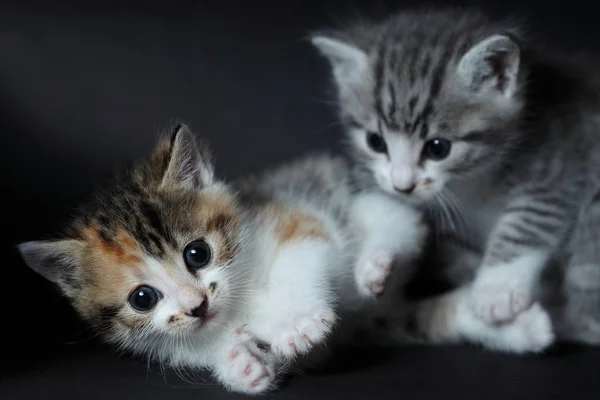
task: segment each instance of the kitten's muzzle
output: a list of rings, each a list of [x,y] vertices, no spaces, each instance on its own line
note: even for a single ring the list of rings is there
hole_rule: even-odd
[[[411,185],[405,187],[399,188],[401,187],[394,186],[394,190],[395,190],[400,193],[405,195],[409,195],[413,193],[417,185],[415,184],[409,184]]]
[[[189,316],[203,319],[205,319],[208,313],[208,305],[209,307],[208,299],[204,299],[201,304],[197,307],[193,309],[188,313],[185,314]]]

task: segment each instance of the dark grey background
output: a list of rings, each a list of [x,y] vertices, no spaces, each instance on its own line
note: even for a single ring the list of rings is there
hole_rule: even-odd
[[[329,25],[336,16],[365,11],[381,14],[418,1],[262,1],[130,2],[124,6],[115,1],[92,2],[74,1],[0,3],[0,164],[3,223],[2,302],[0,356],[0,399],[158,398],[230,398],[218,389],[194,389],[177,378],[162,379],[154,367],[148,374],[143,364],[115,357],[91,340],[68,306],[48,283],[24,267],[13,246],[19,242],[50,235],[62,226],[72,209],[113,167],[147,153],[155,143],[158,133],[178,119],[189,124],[198,135],[207,138],[216,152],[218,173],[231,178],[281,162],[311,149],[336,148],[341,135],[327,101],[328,67],[304,39],[309,30]],[[465,399],[554,398],[600,399],[598,379],[599,352],[595,350],[563,349],[543,358],[519,358],[462,348],[428,349],[411,348],[369,367],[365,353],[352,357],[364,368],[344,373],[298,378],[276,397],[297,398],[343,396],[349,398]],[[531,17],[534,34],[550,38],[567,47],[597,48],[600,35],[597,14],[583,2],[479,2],[495,12],[514,12]]]

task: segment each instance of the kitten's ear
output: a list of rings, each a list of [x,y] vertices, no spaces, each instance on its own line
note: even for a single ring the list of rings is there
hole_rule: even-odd
[[[316,35],[311,37],[311,42],[330,63],[334,77],[338,86],[342,88],[350,86],[364,81],[365,77],[365,73],[368,69],[368,55],[362,50],[352,45],[336,39],[322,35]]]
[[[214,176],[214,171],[208,149],[204,146],[200,149],[194,135],[186,125],[180,124],[176,128],[171,139],[171,145],[167,167],[162,178],[161,187],[168,187],[183,188],[196,190],[213,182]]]
[[[474,45],[462,58],[458,66],[458,74],[469,89],[476,93],[483,93],[499,95],[509,98],[515,94],[520,64],[520,52],[519,45],[512,39],[505,35],[494,35]]]
[[[71,292],[81,287],[78,272],[78,260],[81,256],[84,247],[84,243],[80,241],[72,239],[65,240],[47,241],[32,241],[21,243],[17,247],[26,265],[50,281],[59,285],[66,293]]]

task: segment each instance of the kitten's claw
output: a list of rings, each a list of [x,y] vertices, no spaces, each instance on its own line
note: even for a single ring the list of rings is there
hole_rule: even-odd
[[[328,309],[324,309],[317,312],[296,318],[293,323],[283,326],[271,342],[271,348],[274,354],[286,358],[290,358],[307,352],[315,345],[323,341],[331,331],[337,318],[333,310]]]
[[[383,293],[388,278],[392,271],[393,261],[393,256],[386,252],[380,251],[374,253],[360,264],[357,269],[357,275],[356,277],[358,289],[361,295],[366,296],[378,296]]]
[[[512,351],[516,353],[537,353],[543,351],[554,342],[555,337],[551,320],[547,312],[541,307],[539,303],[536,303],[528,309],[520,313],[514,320],[503,327],[506,346]]]
[[[250,341],[234,344],[226,354],[225,364],[222,373],[222,379],[229,388],[234,391],[250,394],[257,394],[267,391],[271,386],[275,378],[274,366],[269,361],[265,355],[255,349],[255,345]]]
[[[497,274],[492,272],[482,271],[483,273],[478,276],[472,288],[470,302],[472,310],[477,317],[488,323],[499,323],[511,321],[521,313],[531,307],[533,300],[531,289],[517,276],[511,276],[503,273]]]

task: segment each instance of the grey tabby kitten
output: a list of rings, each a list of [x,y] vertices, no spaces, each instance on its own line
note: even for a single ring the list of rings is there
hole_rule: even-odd
[[[340,116],[346,128],[363,187],[377,186],[382,190],[447,217],[435,218],[439,245],[452,251],[437,250],[460,283],[469,282],[470,309],[481,320],[491,324],[507,323],[540,301],[552,317],[558,338],[600,344],[600,239],[598,189],[600,173],[600,89],[596,64],[538,47],[524,40],[520,28],[507,21],[495,21],[474,10],[405,11],[380,22],[359,22],[339,30],[315,34],[311,41],[330,62],[337,90]]]

